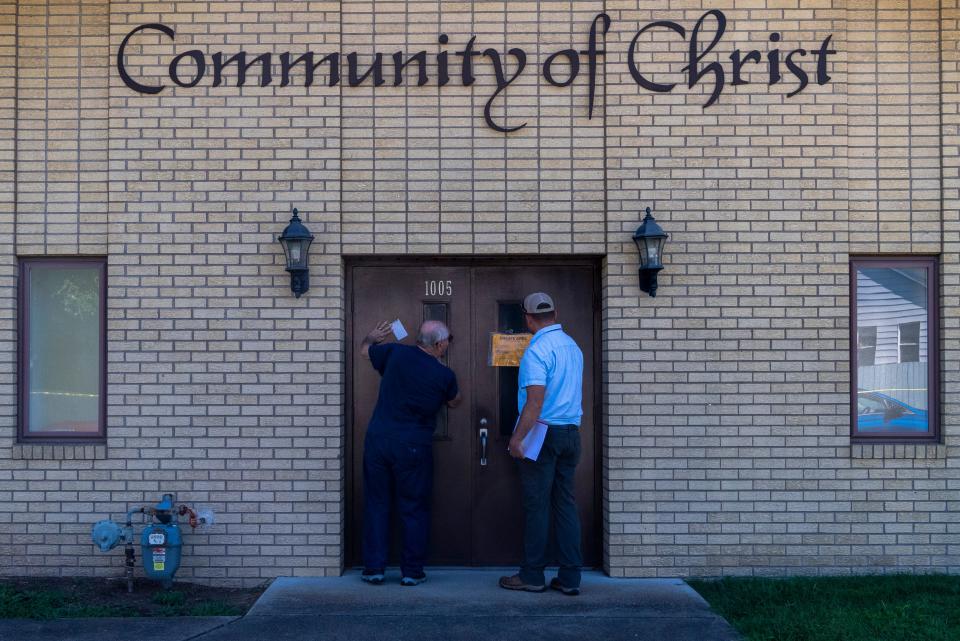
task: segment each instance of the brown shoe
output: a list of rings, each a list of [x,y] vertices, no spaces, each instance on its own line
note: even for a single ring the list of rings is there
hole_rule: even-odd
[[[568,596],[576,596],[580,594],[580,587],[565,587],[557,576],[550,581],[549,587],[552,589],[557,590]]]
[[[499,579],[499,586],[504,589],[531,592],[544,592],[547,587],[544,585],[531,585],[524,582],[519,575],[505,576]]]

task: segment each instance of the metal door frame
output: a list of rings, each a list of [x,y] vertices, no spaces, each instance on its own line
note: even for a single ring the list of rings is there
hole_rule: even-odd
[[[591,267],[593,274],[593,298],[594,408],[595,423],[594,430],[594,527],[601,566],[605,562],[603,528],[603,447],[604,419],[602,396],[603,363],[601,333],[602,295],[601,291],[602,255],[591,254],[570,256],[545,255],[529,256],[492,256],[446,255],[412,256],[407,255],[343,256],[342,267],[344,275],[344,353],[345,364],[343,417],[343,476],[344,494],[341,506],[343,544],[340,569],[341,574],[351,567],[348,562],[359,554],[354,543],[355,538],[352,509],[355,490],[352,435],[353,413],[353,359],[350,353],[355,341],[352,328],[353,306],[353,269],[357,267],[414,267],[435,265],[439,267],[463,267],[496,266],[513,267],[534,266],[549,267],[554,266]]]

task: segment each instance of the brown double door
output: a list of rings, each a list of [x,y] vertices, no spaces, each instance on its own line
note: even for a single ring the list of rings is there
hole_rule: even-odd
[[[357,350],[365,334],[380,321],[399,319],[411,335],[400,342],[414,345],[417,329],[423,320],[443,320],[454,337],[445,359],[456,374],[464,401],[458,408],[441,410],[434,438],[434,482],[430,565],[512,565],[521,561],[523,524],[520,485],[516,463],[505,451],[517,416],[517,368],[490,366],[490,342],[492,332],[525,332],[520,302],[527,293],[544,290],[556,300],[559,321],[584,352],[583,418],[581,428],[582,458],[577,470],[576,493],[582,528],[585,566],[600,565],[595,458],[595,383],[596,267],[592,262],[567,262],[559,263],[511,261],[507,264],[433,262],[368,262],[348,266],[351,342],[349,355],[351,497],[350,512],[351,564],[360,565],[363,496],[362,455],[367,425],[377,398],[379,376]],[[399,544],[394,542],[391,563],[398,561]]]

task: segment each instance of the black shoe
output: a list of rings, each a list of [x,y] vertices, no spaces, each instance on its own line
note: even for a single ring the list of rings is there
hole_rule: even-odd
[[[552,589],[557,590],[568,596],[576,596],[580,594],[580,587],[565,587],[557,576],[551,580],[549,587]]]
[[[375,585],[379,585],[384,583],[384,574],[383,570],[369,570],[365,569],[361,576],[362,581]]]
[[[427,577],[424,572],[420,572],[419,574],[415,575],[408,575],[402,577],[400,582],[402,586],[415,586],[420,584],[426,581]]]

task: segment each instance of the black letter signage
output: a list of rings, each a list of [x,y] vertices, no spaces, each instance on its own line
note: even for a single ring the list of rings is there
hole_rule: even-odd
[[[132,89],[140,93],[149,94],[156,94],[163,90],[163,85],[157,86],[147,86],[139,83],[133,80],[126,71],[124,55],[126,47],[132,36],[141,31],[148,30],[158,30],[165,34],[173,41],[175,35],[174,30],[162,24],[153,23],[142,25],[131,31],[123,40],[118,50],[117,59],[117,64],[119,73],[124,83]]]
[[[522,130],[527,123],[512,126],[495,118],[493,104],[525,71],[528,54],[521,48],[509,48],[505,54],[494,48],[479,49],[476,35],[471,35],[458,50],[448,50],[449,36],[441,32],[435,68],[427,61],[435,55],[424,50],[409,54],[399,50],[386,56],[381,52],[301,52],[293,55],[290,51],[279,53],[280,87],[289,86],[298,67],[303,67],[296,81],[306,88],[313,86],[316,69],[326,63],[328,67],[326,87],[338,86],[345,75],[348,87],[358,87],[370,79],[374,88],[385,84],[384,67],[392,64],[393,86],[403,85],[411,67],[416,68],[416,84],[419,88],[433,81],[438,88],[449,84],[456,57],[460,58],[460,84],[465,87],[473,86],[477,79],[477,67],[487,63],[491,67],[496,83],[482,109],[486,125],[502,134]],[[686,76],[687,89],[692,89],[712,75],[712,88],[703,108],[709,108],[721,99],[728,72],[715,52],[726,31],[727,19],[723,11],[712,9],[702,14],[690,32],[678,22],[667,20],[650,22],[639,29],[630,42],[626,57],[627,69],[639,87],[657,93],[670,93],[678,84],[654,80],[651,69],[642,70],[637,60],[637,46],[643,36],[655,30],[667,30],[686,43],[686,64],[681,70]],[[208,79],[206,54],[198,48],[172,53],[167,65],[167,76],[178,88],[189,89],[204,81],[213,87],[225,86],[224,71],[236,64],[236,86],[244,87],[248,70],[259,63],[259,87],[267,87],[276,80],[272,72],[275,53],[250,54],[242,50],[231,53],[217,52],[210,54],[212,81]],[[586,49],[564,48],[549,54],[539,68],[545,82],[559,88],[579,85],[582,56],[587,60],[588,119],[593,117],[600,58],[606,56],[605,37],[611,28],[611,17],[605,13],[597,13],[590,26]],[[809,56],[816,61],[815,76],[818,86],[830,82],[828,71],[829,56],[838,52],[830,48],[832,36],[827,36],[818,48],[797,48],[786,52],[767,44],[766,58],[767,86],[781,84],[784,72],[796,79],[785,95],[789,99],[810,86],[814,71],[803,67],[800,59]],[[146,84],[133,78],[126,67],[126,50],[134,36],[143,31],[157,31],[175,41],[174,29],[158,22],[134,27],[122,40],[117,53],[117,69],[125,85],[141,94],[157,94],[164,90],[164,84]],[[750,84],[750,72],[763,63],[764,54],[758,49],[744,50],[736,49],[729,55],[731,87]],[[769,33],[768,41],[775,45],[783,39],[780,32]],[[710,19],[716,26],[712,33],[704,33]],[[361,63],[361,57],[370,61],[369,66]],[[812,60],[803,64],[813,67]]]

